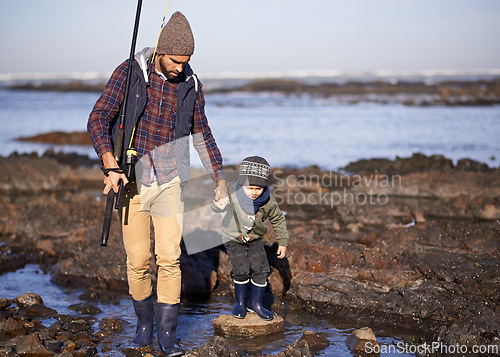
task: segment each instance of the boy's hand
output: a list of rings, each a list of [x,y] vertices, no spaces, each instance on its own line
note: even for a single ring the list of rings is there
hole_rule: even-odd
[[[283,246],[279,246],[278,249],[277,253],[277,257],[280,259],[284,258],[286,254],[287,247]]]

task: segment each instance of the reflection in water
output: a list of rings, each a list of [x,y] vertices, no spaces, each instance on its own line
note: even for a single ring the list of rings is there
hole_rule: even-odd
[[[353,328],[343,328],[335,327],[333,320],[320,319],[303,311],[279,311],[285,320],[285,328],[284,332],[269,336],[248,338],[228,337],[226,340],[231,347],[240,351],[245,355],[277,353],[296,340],[300,338],[305,330],[311,330],[325,335],[332,345],[315,356],[353,356],[344,343],[348,335],[352,332]],[[54,309],[60,314],[76,315],[74,311],[67,309],[70,305],[80,303],[79,296],[86,291],[82,288],[68,288],[56,286],[50,282],[50,275],[42,273],[37,265],[29,265],[17,271],[0,275],[0,298],[7,298],[11,299],[28,292],[36,293],[42,297],[44,305]],[[213,296],[205,303],[182,302],[181,305],[177,335],[183,348],[188,349],[203,345],[214,333],[212,321],[222,314],[231,314],[233,301],[230,296]],[[95,316],[96,321],[92,327],[94,331],[99,331],[99,322],[106,317],[120,318],[125,321],[122,333],[110,337],[111,343],[105,346],[112,350],[106,352],[106,356],[123,356],[122,349],[128,346],[134,335],[136,322],[131,299],[128,295],[120,295],[115,303],[104,303],[97,301],[91,302],[103,311]],[[385,345],[396,344],[403,340],[393,337],[381,337],[383,332],[375,331],[379,343]],[[48,318],[40,321],[46,326],[50,326],[56,319]],[[412,354],[396,354],[400,357],[413,356]]]

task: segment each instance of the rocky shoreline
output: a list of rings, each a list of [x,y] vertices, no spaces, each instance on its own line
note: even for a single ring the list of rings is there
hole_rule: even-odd
[[[398,103],[410,106],[425,106],[444,105],[448,106],[491,105],[500,104],[500,78],[495,77],[491,79],[463,80],[443,80],[430,82],[426,80],[371,80],[367,81],[352,79],[337,83],[326,82],[317,84],[310,84],[299,80],[277,79],[261,79],[250,81],[242,85],[219,88],[205,88],[205,93],[254,92],[272,92],[295,96],[308,95],[331,98],[336,98],[340,103],[353,104],[364,102],[368,102],[385,104],[390,103]],[[6,87],[12,90],[34,90],[66,92],[70,91],[91,92],[100,92],[104,89],[105,83],[86,83],[82,81],[72,81],[68,82],[56,82],[16,84]]]
[[[414,343],[437,342],[447,345],[500,345],[499,293],[500,169],[465,159],[455,165],[446,157],[417,155],[395,160],[362,160],[345,167],[350,174],[324,171],[316,167],[301,169],[274,169],[271,178],[274,191],[286,216],[291,238],[286,260],[274,259],[276,249],[272,230],[264,237],[272,268],[268,299],[275,311],[305,310],[319,316],[329,316],[350,326],[394,329],[420,338]],[[44,156],[15,154],[0,160],[0,199],[4,212],[0,221],[0,274],[20,268],[29,263],[38,263],[44,271],[50,271],[56,284],[126,292],[125,257],[116,216],[111,228],[110,245],[104,249],[98,245],[105,202],[101,197],[102,175],[95,161],[83,157],[47,152]],[[182,254],[183,288],[183,301],[197,300],[212,295],[228,295],[230,263],[223,249],[216,247],[191,255]],[[0,299],[0,351],[10,351],[8,356],[15,356],[12,339],[37,333],[35,318],[23,307],[7,299]],[[217,223],[207,208],[210,197],[199,192],[194,181],[192,197],[197,203],[185,220],[197,228],[197,233],[208,237],[215,235]],[[214,337],[205,348],[224,351],[224,338]],[[58,325],[54,337],[65,329]],[[211,355],[228,356],[227,345],[224,353]],[[61,344],[54,352],[62,354]],[[98,349],[101,343],[93,340]],[[199,350],[192,355],[203,355]]]

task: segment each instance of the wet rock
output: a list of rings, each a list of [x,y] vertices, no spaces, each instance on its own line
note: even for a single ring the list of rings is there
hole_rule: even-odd
[[[12,301],[6,298],[0,298],[0,310],[2,310],[10,306],[12,302],[10,302]]]
[[[70,337],[70,340],[73,341],[77,342],[79,346],[88,345],[91,340],[93,340],[93,335],[92,337],[91,332],[90,330],[88,331],[80,332]]]
[[[53,316],[57,314],[57,311],[53,309],[47,307],[41,304],[37,303],[31,305],[27,308],[25,312],[27,316],[34,317],[44,317]]]
[[[76,318],[70,315],[62,314],[60,314],[56,316],[56,317],[58,321],[59,322],[64,325],[75,320]]]
[[[303,340],[299,340],[292,343],[292,344],[288,346],[282,351],[274,355],[277,357],[312,357],[313,355],[311,351],[307,342]]]
[[[40,251],[49,256],[53,256],[56,254],[54,248],[52,241],[48,240],[41,240],[37,242],[36,248]]]
[[[480,323],[478,323],[477,318],[473,319],[472,313],[465,317],[457,320],[450,326],[442,326],[438,329],[437,329],[432,338],[434,342],[438,343],[444,346],[467,346],[471,350],[473,346],[490,346],[490,350],[491,355],[497,355],[500,350],[500,330],[498,330],[498,315],[494,312],[489,316],[484,316],[480,317]],[[483,324],[492,324],[492,326],[486,325]]]
[[[268,282],[273,295],[279,296],[283,296],[286,292],[287,290],[284,285],[282,277],[281,277],[279,272],[275,269],[274,268],[268,278]]]
[[[80,349],[76,351],[72,352],[73,357],[87,357],[96,356],[98,353],[98,351],[96,347],[92,346],[88,346]]]
[[[365,353],[372,350],[374,348],[379,346],[375,335],[372,330],[368,327],[364,327],[353,331],[350,336],[346,339],[346,344],[351,351],[355,353]]]
[[[34,304],[38,304],[42,305],[43,301],[41,297],[37,294],[29,292],[29,293],[24,294],[15,298],[14,301],[19,307],[26,307],[30,306]]]
[[[27,334],[26,333],[23,323],[14,318],[10,317],[7,320],[1,324],[3,334],[7,336],[14,337],[23,335]]]
[[[69,340],[65,340],[67,341],[64,341],[63,352],[74,352],[77,348],[75,342]]]
[[[256,336],[267,335],[282,331],[284,327],[284,319],[276,314],[272,321],[266,321],[260,318],[257,314],[249,312],[244,319],[238,319],[231,315],[222,315],[215,319],[213,323],[214,329],[218,334],[236,336]]]
[[[63,352],[57,355],[57,357],[72,357],[74,356],[70,353],[72,352],[68,352],[66,351],[64,352]]]
[[[98,301],[100,297],[100,292],[95,289],[91,288],[88,289],[78,297],[81,300]]]
[[[119,318],[103,318],[99,324],[99,328],[104,331],[117,333],[121,333],[123,329],[124,320],[123,320]]]
[[[79,296],[80,301],[81,300],[94,301],[99,301],[104,304],[108,304],[111,303],[117,305],[120,303],[119,299],[115,293],[109,291],[103,290],[98,290],[91,287]]]
[[[81,314],[86,315],[92,315],[97,314],[102,312],[103,311],[99,308],[93,305],[86,303],[77,303],[79,304],[74,304],[67,307],[71,310],[76,311]]]
[[[77,319],[75,320],[64,324],[63,329],[68,331],[74,334],[81,332],[90,330],[91,326],[91,323],[82,319]]]
[[[47,356],[54,356],[55,354],[54,352],[49,350],[44,346],[42,342],[43,340],[38,333],[34,333],[29,335],[21,337],[17,342],[16,350],[19,355],[28,355],[44,357]]]
[[[128,348],[122,350],[122,351],[126,357],[153,357],[155,356],[155,352],[148,346],[144,347]]]
[[[48,331],[51,335],[55,336],[56,333],[62,330],[63,326],[61,322],[59,321],[55,321],[55,322],[51,324],[48,328]]]
[[[229,351],[226,341],[223,337],[218,336],[214,336],[207,341],[203,346],[195,350],[191,350],[186,352],[186,357],[232,357],[237,357],[240,355],[234,351]]]
[[[60,341],[53,339],[47,339],[43,341],[44,346],[48,347],[46,348],[52,351],[58,351],[60,348],[62,344],[61,341]]]
[[[300,340],[306,342],[309,347],[309,348],[312,353],[320,351],[324,349],[330,345],[330,341],[324,336],[322,335],[309,330],[306,330],[301,337]]]
[[[46,338],[53,337],[53,336],[49,331],[45,325],[41,323],[38,319],[32,319],[32,318],[28,316],[28,320],[32,320],[30,321],[25,322],[25,328],[29,334],[38,331],[43,332],[44,336],[46,335],[48,337]]]
[[[17,352],[16,352],[14,347],[3,347],[5,348],[0,347],[0,355],[6,357],[18,357],[18,356]]]

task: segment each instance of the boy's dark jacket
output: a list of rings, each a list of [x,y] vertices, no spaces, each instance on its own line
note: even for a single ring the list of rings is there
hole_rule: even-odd
[[[243,211],[238,201],[235,190],[235,185],[232,185],[228,188],[230,196],[230,203],[222,210],[216,207],[212,201],[211,207],[215,213],[225,213],[222,223],[223,235],[241,243],[260,238],[268,231],[265,222],[268,218],[276,234],[279,246],[287,246],[289,237],[288,235],[285,218],[276,201],[272,193],[270,193],[270,198],[264,205],[260,207],[255,215],[255,222],[250,221],[248,214]],[[241,231],[239,231],[234,217],[234,212],[237,215]],[[248,233],[246,229],[252,227]],[[234,210],[230,207],[232,203]]]

